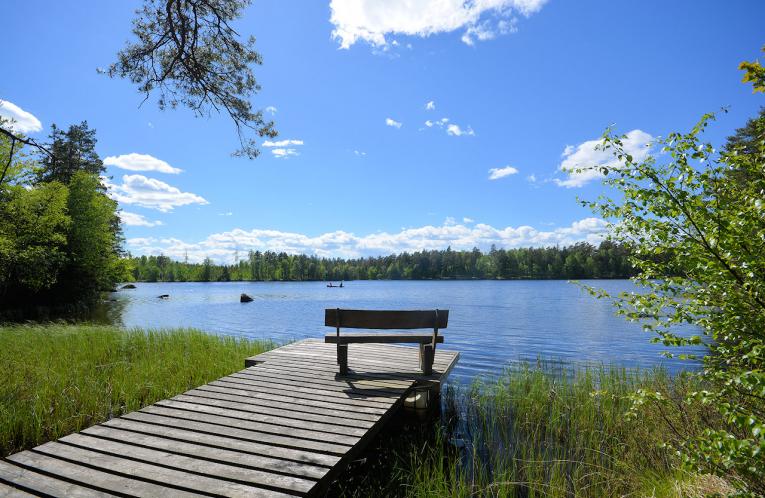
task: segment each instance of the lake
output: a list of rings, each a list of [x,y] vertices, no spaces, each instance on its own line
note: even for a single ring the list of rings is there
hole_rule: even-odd
[[[696,367],[693,363],[665,359],[659,354],[667,348],[649,342],[651,334],[643,332],[639,324],[627,322],[614,314],[614,309],[608,301],[595,299],[575,284],[564,281],[351,281],[342,288],[328,288],[321,282],[136,283],[137,289],[114,292],[108,307],[109,320],[122,326],[150,328],[193,327],[214,333],[253,338],[272,339],[280,343],[308,337],[320,338],[334,330],[323,326],[324,308],[399,309],[450,309],[449,326],[442,332],[445,338],[444,348],[461,351],[461,358],[451,378],[467,380],[481,374],[492,375],[525,361],[535,362],[539,358],[552,365],[602,364],[646,368],[662,365],[671,371]],[[585,283],[614,292],[635,288],[631,282],[624,280],[598,280]],[[244,292],[255,298],[252,303],[239,303],[239,295]],[[161,294],[169,294],[169,299],[158,299]]]

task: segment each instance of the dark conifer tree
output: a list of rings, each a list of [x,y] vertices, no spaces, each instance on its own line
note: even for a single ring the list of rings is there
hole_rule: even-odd
[[[96,130],[88,127],[87,121],[83,121],[78,125],[71,125],[67,131],[58,128],[54,123],[51,127],[49,153],[44,153],[41,157],[41,166],[37,176],[38,183],[56,181],[69,185],[75,173],[83,172],[99,176],[106,171],[102,161],[95,150],[96,142]]]

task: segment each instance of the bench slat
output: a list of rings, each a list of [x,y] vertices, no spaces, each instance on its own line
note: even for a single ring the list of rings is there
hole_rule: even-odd
[[[447,328],[449,310],[438,310],[438,320],[436,324],[435,310],[427,310],[405,311],[395,310],[391,311],[385,310],[363,310],[339,309],[340,322],[338,325],[338,311],[334,309],[325,309],[325,326],[347,328],[380,329],[400,329],[437,328],[442,329]]]
[[[335,335],[325,335],[325,343],[340,344],[363,343],[409,343],[428,344],[433,342],[433,334],[409,334],[405,333],[395,334],[370,334],[344,333],[339,336]],[[437,343],[444,343],[444,337],[439,335],[436,339]]]

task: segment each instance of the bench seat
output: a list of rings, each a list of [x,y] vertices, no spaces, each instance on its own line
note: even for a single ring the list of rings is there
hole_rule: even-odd
[[[419,344],[420,367],[424,375],[431,375],[437,344],[444,342],[444,338],[438,334],[439,329],[447,328],[449,310],[359,310],[334,308],[325,310],[325,326],[336,328],[336,333],[325,335],[325,343],[337,344],[337,361],[341,375],[348,375],[348,358],[349,344],[358,343],[402,343]],[[432,329],[433,333],[411,332],[359,333],[340,333],[341,328],[391,330]]]
[[[363,343],[406,343],[429,344],[433,342],[434,338],[433,334],[405,333],[377,333],[373,334],[357,333],[344,333],[341,335],[329,334],[325,336],[325,343],[340,344]],[[434,340],[438,343],[444,343],[444,336],[436,336]]]

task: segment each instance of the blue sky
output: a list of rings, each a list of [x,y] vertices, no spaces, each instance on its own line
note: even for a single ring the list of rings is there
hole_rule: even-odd
[[[640,155],[651,138],[690,127],[703,113],[729,107],[707,134],[716,144],[751,117],[765,101],[740,82],[739,61],[756,59],[764,42],[765,2],[646,2],[513,0],[389,2],[337,0],[316,1],[256,0],[236,26],[242,35],[254,34],[265,63],[254,70],[263,90],[253,98],[254,107],[272,111],[279,134],[254,162],[230,156],[238,146],[233,126],[225,116],[197,119],[186,109],[159,111],[152,99],[144,103],[133,84],[99,75],[95,69],[109,65],[130,35],[131,20],[139,2],[33,2],[12,0],[3,8],[5,38],[14,48],[4,53],[0,112],[18,119],[17,127],[44,139],[52,122],[62,127],[86,119],[98,132],[98,153],[107,160],[112,192],[123,210],[128,249],[134,254],[166,254],[179,258],[228,260],[252,248],[334,256],[362,256],[428,248],[551,245],[599,239],[605,224],[576,203],[576,197],[594,198],[602,189],[597,178],[567,175],[561,167],[609,160],[592,149],[607,125],[629,134],[631,147]]]

